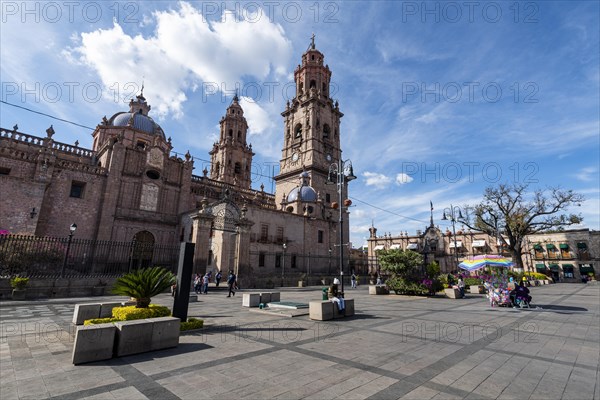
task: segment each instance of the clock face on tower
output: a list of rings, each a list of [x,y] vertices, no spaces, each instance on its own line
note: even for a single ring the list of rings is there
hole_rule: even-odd
[[[295,151],[292,155],[291,159],[294,163],[298,161],[299,157],[299,154],[296,152]]]
[[[331,154],[327,154],[326,157],[326,159],[329,163],[332,159],[332,158]]]

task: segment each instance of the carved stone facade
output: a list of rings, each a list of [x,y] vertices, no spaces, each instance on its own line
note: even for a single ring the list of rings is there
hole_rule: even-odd
[[[284,112],[283,150],[274,194],[251,188],[252,147],[247,141],[248,126],[236,95],[220,122],[220,138],[210,152],[212,166],[200,176],[193,175],[194,161],[188,152],[182,159],[172,152],[171,140],[149,115],[151,108],[141,92],[129,105],[129,111],[103,117],[93,133],[93,148],[87,149],[55,141],[54,128],[49,128],[44,138],[0,128],[0,191],[3,205],[0,210],[0,228],[15,234],[66,237],[71,223],[77,223],[77,238],[128,242],[137,239],[167,245],[188,241],[196,243],[195,271],[236,269],[247,287],[253,279],[285,279],[289,283],[302,274],[333,274],[339,271],[338,258],[340,250],[348,252],[346,246],[337,245],[339,226],[331,208],[332,199],[337,198],[336,186],[325,186],[328,166],[341,158],[339,123],[343,113],[328,95],[331,72],[323,63],[323,54],[316,49],[313,41],[296,72],[297,93]],[[344,214],[344,238],[348,237],[348,215]],[[298,124],[303,132],[298,137],[290,135]]]

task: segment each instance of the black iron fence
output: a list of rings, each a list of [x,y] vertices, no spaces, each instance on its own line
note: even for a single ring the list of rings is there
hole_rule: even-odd
[[[131,242],[119,242],[77,239],[27,236],[15,235],[1,235],[0,240],[0,276],[5,277],[17,275],[35,277],[55,276],[59,275],[68,276],[81,276],[99,274],[122,274],[134,269],[156,265],[164,267],[176,273],[179,253],[179,245],[159,245],[151,243]]]

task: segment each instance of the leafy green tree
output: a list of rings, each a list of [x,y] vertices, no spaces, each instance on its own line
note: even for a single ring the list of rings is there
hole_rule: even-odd
[[[585,199],[583,195],[576,193],[571,190],[562,190],[558,188],[528,192],[528,185],[518,184],[501,184],[496,187],[488,187],[485,191],[482,203],[465,207],[466,215],[464,219],[459,221],[472,229],[482,231],[492,236],[497,236],[504,245],[511,251],[513,260],[517,267],[523,268],[522,255],[522,244],[527,235],[550,230],[562,230],[566,226],[580,223],[583,219],[581,215],[564,213],[570,206],[579,206]]]
[[[128,296],[135,299],[137,308],[147,308],[150,303],[151,297],[155,296],[163,292],[170,287],[176,282],[176,278],[173,273],[161,267],[152,267],[148,268],[136,270],[117,279],[112,289],[113,294]]]
[[[440,267],[438,262],[434,261],[433,261],[426,266],[426,275],[431,279],[436,278],[440,275],[441,271]]]
[[[378,259],[382,269],[391,273],[396,277],[409,280],[417,277],[420,273],[423,262],[423,256],[416,252],[410,250],[394,249],[380,251],[378,254]]]

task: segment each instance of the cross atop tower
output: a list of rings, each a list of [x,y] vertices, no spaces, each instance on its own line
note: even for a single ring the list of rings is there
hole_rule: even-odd
[[[315,35],[313,31],[311,38],[311,49],[315,49]]]

